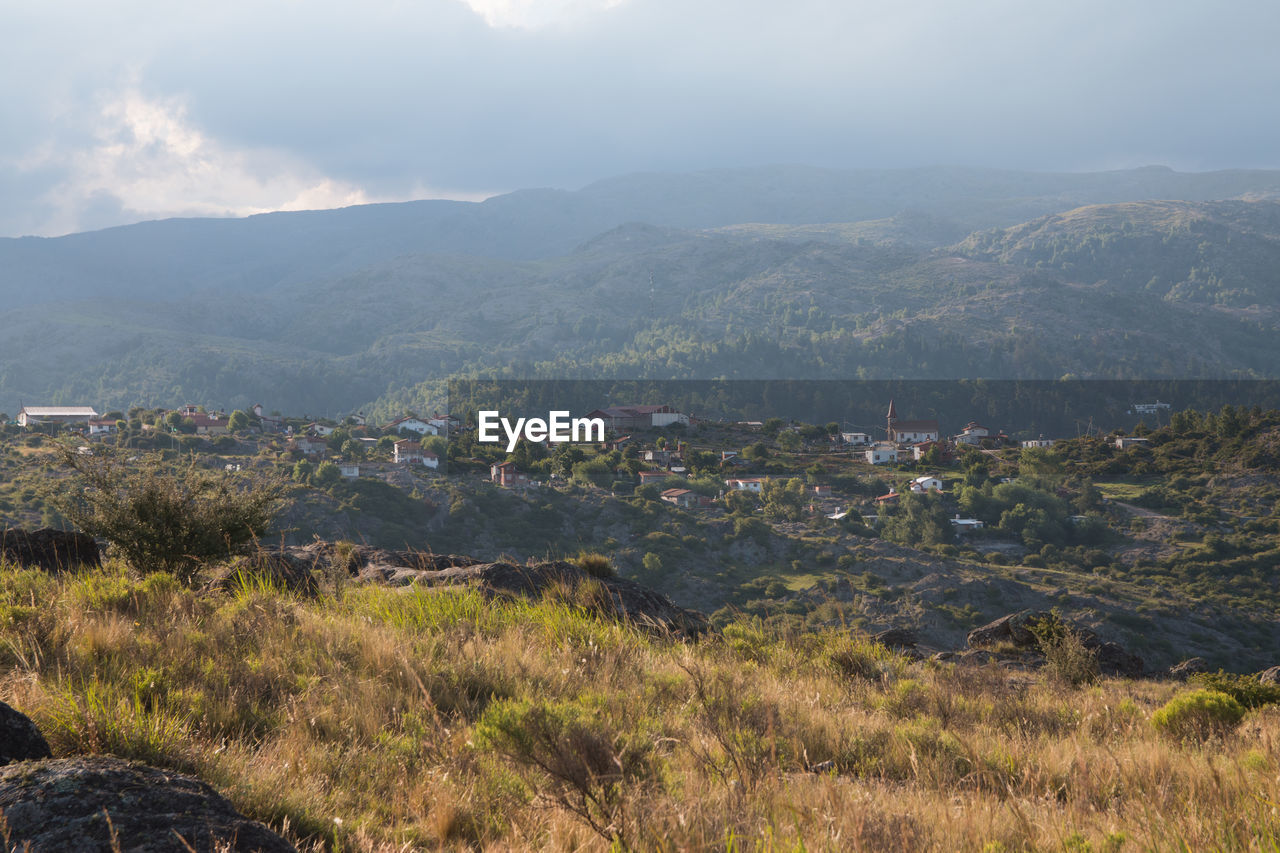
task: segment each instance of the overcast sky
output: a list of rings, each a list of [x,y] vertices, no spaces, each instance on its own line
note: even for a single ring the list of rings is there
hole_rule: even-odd
[[[1172,0],[786,0],[222,0],[200,3],[166,0],[0,0],[0,235],[58,234],[172,215],[229,215],[430,197],[473,199],[525,187],[577,188],[597,179],[638,171],[680,171],[786,163],[853,168],[952,164],[1072,171],[1161,164],[1184,170],[1280,166],[1280,5],[1273,1],[1213,3]]]

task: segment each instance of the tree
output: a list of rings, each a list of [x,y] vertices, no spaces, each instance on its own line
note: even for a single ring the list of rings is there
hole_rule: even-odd
[[[800,520],[804,514],[804,484],[798,477],[787,480],[775,479],[766,480],[762,489],[762,497],[764,501],[764,513],[767,518],[791,521]]]
[[[228,423],[228,430],[233,433],[239,433],[248,429],[250,425],[250,418],[246,412],[237,409],[230,415]]]
[[[311,479],[313,484],[321,488],[326,488],[338,482],[341,478],[341,473],[339,467],[331,461],[323,461],[317,466]]]
[[[81,488],[65,491],[56,508],[81,531],[108,540],[134,569],[143,572],[169,572],[188,584],[194,580],[203,562],[228,555],[266,533],[282,501],[284,485],[280,479],[201,468],[193,457],[176,465],[168,465],[157,455],[126,457],[105,447],[95,447],[92,454],[81,454],[74,446],[59,447],[60,460],[72,471]]]

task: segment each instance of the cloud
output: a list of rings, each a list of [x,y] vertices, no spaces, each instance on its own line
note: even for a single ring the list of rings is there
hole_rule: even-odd
[[[18,164],[25,170],[60,168],[64,179],[47,191],[41,205],[48,217],[38,233],[57,234],[148,218],[175,216],[242,216],[274,210],[296,210],[339,207],[373,201],[360,186],[326,177],[298,157],[281,151],[244,149],[225,145],[191,124],[182,99],[149,97],[134,88],[106,98],[89,129],[89,144],[75,149],[48,142]]]
[[[532,30],[553,26],[571,25],[587,17],[621,5],[626,0],[460,0],[482,17],[490,27]]]

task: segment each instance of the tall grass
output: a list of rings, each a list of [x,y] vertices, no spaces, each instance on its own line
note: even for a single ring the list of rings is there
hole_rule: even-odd
[[[1266,704],[1247,711],[1239,725],[1205,740],[1165,737],[1151,722],[1154,711],[1193,689],[1181,684],[1103,679],[1078,689],[1055,678],[911,661],[844,629],[788,636],[747,621],[693,644],[597,618],[568,590],[539,601],[487,597],[476,591],[350,586],[339,595],[299,596],[262,584],[215,593],[189,589],[163,574],[141,579],[112,563],[101,573],[59,577],[0,567],[0,697],[33,716],[58,755],[105,751],[199,774],[249,814],[281,828],[305,847],[366,851],[433,849],[727,849],[1014,850],[1275,849],[1280,842],[1280,707]]]

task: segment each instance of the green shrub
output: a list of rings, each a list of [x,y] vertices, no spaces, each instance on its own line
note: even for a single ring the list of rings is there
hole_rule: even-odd
[[[1220,692],[1232,697],[1246,709],[1254,709],[1269,704],[1280,702],[1280,685],[1263,683],[1256,676],[1232,674],[1221,670],[1216,673],[1204,673],[1193,676],[1192,680],[1207,690]]]
[[[1208,738],[1228,734],[1240,721],[1246,712],[1244,706],[1230,695],[1214,690],[1202,689],[1173,698],[1153,715],[1152,722],[1156,729],[1162,733],[1181,740],[1204,740]]]
[[[1051,674],[1063,682],[1077,687],[1095,682],[1099,674],[1099,666],[1096,652],[1087,646],[1082,634],[1062,618],[1056,610],[1030,627],[1037,640]]]
[[[575,560],[576,565],[583,571],[595,578],[606,579],[617,577],[617,572],[608,557],[597,552],[581,552]]]

